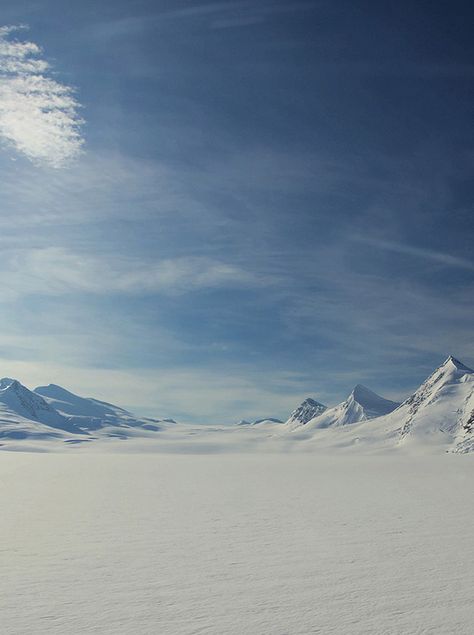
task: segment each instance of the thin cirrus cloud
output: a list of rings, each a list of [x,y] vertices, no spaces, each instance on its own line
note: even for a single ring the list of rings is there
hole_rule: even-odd
[[[181,294],[197,290],[224,287],[253,287],[269,282],[238,266],[208,257],[183,257],[164,259],[150,263],[129,257],[111,256],[77,253],[61,248],[46,248],[15,252],[8,262],[4,262],[4,270],[8,272],[8,282],[5,289],[14,294],[35,293],[50,295],[60,295],[71,293],[111,294],[116,293],[130,295],[151,293],[168,294]]]
[[[72,88],[53,79],[48,74],[51,70],[49,63],[41,57],[42,51],[38,45],[29,41],[21,42],[12,38],[12,33],[27,28],[23,26],[0,26],[0,138],[36,164],[58,168],[63,166],[80,154],[84,142],[80,130],[83,121],[78,113],[81,104],[76,100]]]
[[[389,241],[369,238],[361,236],[354,236],[353,240],[363,243],[381,250],[394,252],[428,260],[439,263],[446,266],[455,267],[468,270],[474,270],[474,262],[460,257],[430,249],[422,248],[416,246]]]

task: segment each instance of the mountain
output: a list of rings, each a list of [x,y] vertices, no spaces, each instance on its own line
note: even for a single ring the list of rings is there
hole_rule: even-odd
[[[31,391],[15,379],[3,378],[0,382],[0,436],[13,436],[19,438],[32,434],[39,435],[43,433],[47,436],[53,434],[58,434],[57,430],[71,433],[82,434],[82,430],[67,417],[60,413],[39,395]]]
[[[388,414],[397,408],[400,404],[383,398],[364,386],[357,384],[346,400],[334,407],[330,408],[319,414],[306,423],[305,429],[335,427],[348,425],[376,418]]]
[[[468,440],[473,430],[474,420],[474,371],[455,358],[451,356],[429,376],[417,390],[392,413],[386,417],[387,422],[392,424],[399,433],[400,441],[404,443],[416,442],[431,443],[448,443],[453,441],[457,443]]]
[[[262,424],[271,423],[281,424],[284,423],[280,420],[276,418],[270,417],[266,417],[268,418],[263,418],[252,421],[250,421],[243,419],[239,421],[238,421],[236,425],[243,426],[253,426]]]
[[[325,411],[327,407],[311,398],[307,398],[291,413],[286,423],[287,426],[292,429],[305,424],[312,419]]]
[[[326,412],[306,425],[300,438],[328,451],[346,448],[356,448],[360,451],[375,451],[400,449],[417,452],[469,452],[474,451],[474,371],[450,355],[420,386],[413,394],[396,408],[387,414],[347,425],[321,425],[325,420]]]
[[[177,423],[172,419],[166,419],[162,420],[149,418],[138,418],[128,411],[118,406],[92,398],[81,397],[55,384],[35,388],[33,392],[39,395],[52,407],[71,421],[75,425],[84,430],[97,431],[111,426],[121,428],[142,428],[148,430],[156,431],[160,429],[158,424],[172,424]],[[124,433],[123,429],[120,434]]]
[[[12,439],[54,439],[58,442],[72,444],[109,438],[125,439],[154,437],[156,432],[160,432],[160,439],[172,441],[172,445],[183,442],[188,449],[204,438],[206,447],[220,447],[220,443],[235,443],[234,447],[273,447],[293,448],[300,444],[302,448],[335,452],[349,449],[360,452],[405,451],[415,454],[422,452],[474,452],[474,371],[450,355],[420,386],[411,396],[399,405],[380,396],[360,384],[355,387],[345,401],[329,409],[314,399],[307,398],[293,411],[285,425],[273,418],[242,421],[238,427],[197,426],[191,429],[183,424],[174,428],[172,420],[138,418],[127,410],[106,402],[79,396],[59,386],[52,384],[31,391],[15,379],[5,378],[0,380],[0,446],[10,447]]]
[[[114,437],[124,439],[129,437],[146,435],[146,431],[154,432],[159,431],[165,426],[176,423],[171,419],[162,420],[147,418],[138,418],[123,408],[91,398],[83,398],[55,384],[39,387],[32,392],[17,380],[3,377],[0,381],[0,439],[37,439],[54,438],[70,443],[89,441],[102,437]]]
[[[64,414],[72,416],[79,416],[100,418],[132,416],[128,411],[114,405],[91,398],[87,398],[81,397],[55,384],[50,384],[46,386],[40,386],[34,389],[34,393],[40,395],[51,405],[57,410]]]

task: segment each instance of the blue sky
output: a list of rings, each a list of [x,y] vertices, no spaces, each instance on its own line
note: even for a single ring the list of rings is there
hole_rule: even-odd
[[[390,398],[403,397],[450,353],[474,364],[474,274],[472,192],[473,142],[472,111],[474,64],[470,28],[473,15],[467,2],[328,2],[267,0],[218,2],[150,1],[62,3],[57,0],[6,0],[0,11],[3,27],[25,25],[29,28],[0,31],[0,257],[3,281],[0,302],[0,360],[4,375],[14,375],[29,386],[51,382],[146,413],[206,422],[231,421],[246,417],[285,416],[305,395],[333,405],[360,382]]]

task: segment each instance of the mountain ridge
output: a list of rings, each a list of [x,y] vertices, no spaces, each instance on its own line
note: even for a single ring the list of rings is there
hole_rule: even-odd
[[[233,427],[199,426],[192,431],[183,424],[177,425],[174,442],[179,443],[184,439],[199,439],[215,433],[238,444],[240,439],[245,439],[246,447],[267,447],[261,444],[281,442],[288,450],[294,443],[307,442],[304,447],[331,451],[358,448],[362,451],[411,450],[433,448],[434,451],[474,452],[474,371],[458,359],[450,355],[400,404],[382,397],[362,384],[356,384],[346,399],[330,409],[312,397],[307,398],[293,410],[284,424],[273,418],[244,421]],[[0,382],[0,445],[5,447],[5,440],[49,439],[72,444],[108,438],[126,439],[140,437],[165,438],[175,421],[138,417],[123,408],[92,398],[81,397],[56,384],[40,385],[33,392],[15,379],[4,377]],[[165,434],[156,437],[157,431]]]

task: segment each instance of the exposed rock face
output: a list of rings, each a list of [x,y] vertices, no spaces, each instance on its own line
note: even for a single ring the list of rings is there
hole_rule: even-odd
[[[309,421],[326,410],[326,406],[311,398],[307,398],[291,413],[289,418],[286,423],[291,427],[295,427],[300,425],[304,425]]]

